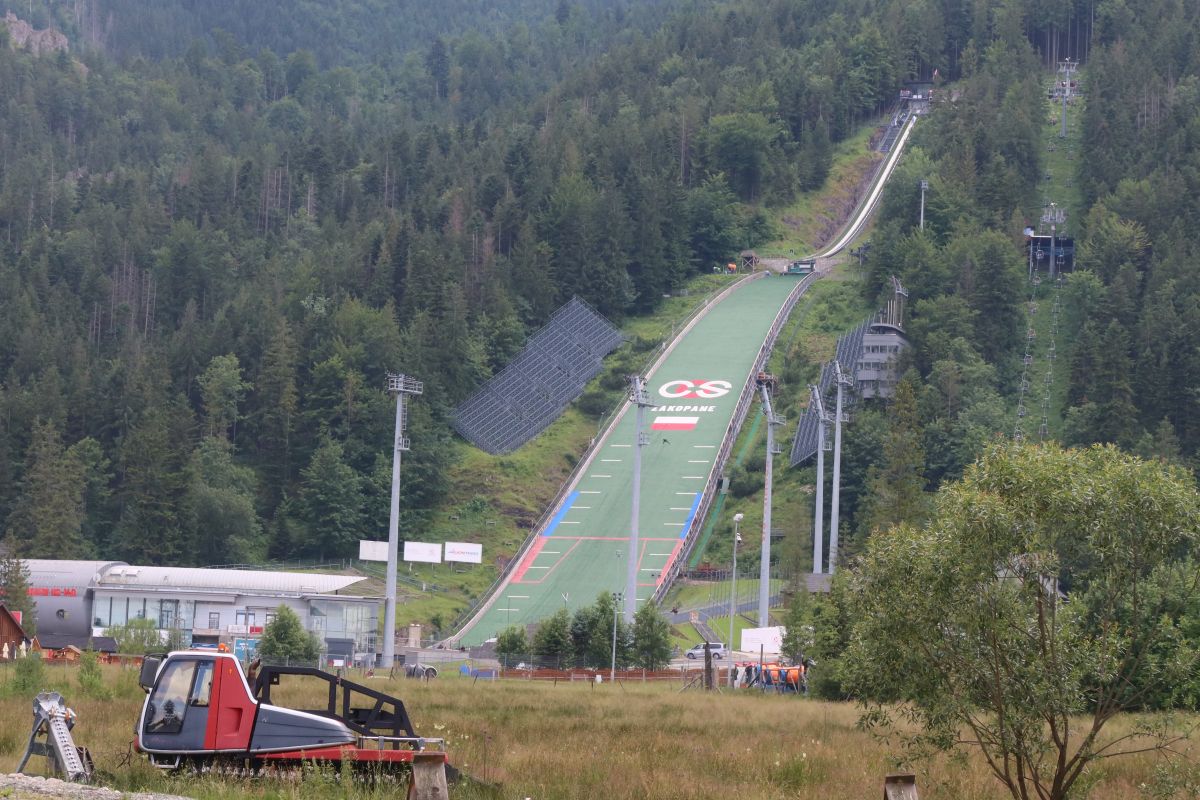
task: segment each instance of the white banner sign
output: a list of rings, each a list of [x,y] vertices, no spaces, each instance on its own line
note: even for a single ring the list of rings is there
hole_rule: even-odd
[[[408,562],[441,563],[442,559],[442,549],[441,544],[406,541],[404,545],[404,551],[403,560]]]
[[[462,562],[480,564],[482,560],[482,545],[478,544],[455,542],[444,542],[444,561],[449,562]]]
[[[780,626],[770,627],[745,629],[741,631],[741,646],[737,649],[752,653],[759,653],[761,648],[765,654],[777,654],[781,652],[784,628]]]
[[[388,542],[368,540],[359,540],[359,559],[367,561],[388,561]]]

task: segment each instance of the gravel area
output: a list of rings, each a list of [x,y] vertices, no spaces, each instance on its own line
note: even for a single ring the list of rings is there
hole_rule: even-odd
[[[69,798],[73,800],[190,800],[181,796],[149,793],[125,793],[103,787],[67,782],[57,778],[50,778],[13,773],[0,775],[0,797],[15,800],[42,800],[47,797],[58,798]]]

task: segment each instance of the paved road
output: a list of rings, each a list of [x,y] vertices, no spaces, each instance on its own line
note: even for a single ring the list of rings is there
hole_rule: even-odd
[[[638,603],[651,596],[663,573],[678,556],[691,523],[743,386],[750,379],[754,361],[775,317],[799,279],[789,276],[772,276],[745,283],[712,307],[678,343],[646,385],[656,408],[645,415],[650,444],[643,448],[639,550],[636,554],[638,573]],[[459,639],[463,645],[479,644],[510,625],[536,622],[564,607],[569,611],[594,603],[599,593],[624,591],[629,553],[635,415],[630,411],[598,446],[597,453],[487,611]]]

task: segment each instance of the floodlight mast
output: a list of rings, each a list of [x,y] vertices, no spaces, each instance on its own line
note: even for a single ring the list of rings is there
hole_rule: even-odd
[[[642,449],[648,444],[649,438],[643,431],[645,409],[656,407],[650,400],[645,387],[645,379],[639,375],[631,375],[630,379],[631,387],[629,397],[630,402],[636,404],[635,441],[634,449],[630,545],[624,599],[624,618],[627,623],[632,624],[637,606],[637,577],[640,560],[638,556],[640,552],[640,503],[641,459]]]
[[[820,574],[824,571],[823,559],[824,525],[824,453],[828,420],[819,389],[816,385],[809,385],[811,398],[818,420],[818,437],[816,469],[815,505],[813,531],[813,573]]]
[[[734,523],[734,538],[732,548],[732,575],[730,609],[730,622],[728,646],[731,650],[736,649],[734,642],[734,620],[737,612],[736,597],[737,563],[737,550],[742,538],[739,529],[740,523],[744,518],[744,513],[734,513],[733,519]]]
[[[764,467],[764,502],[760,573],[759,604],[759,625],[766,628],[769,624],[769,606],[770,572],[772,488],[773,484],[773,456],[776,452],[775,437],[775,429],[784,422],[783,418],[774,415],[769,392],[774,379],[760,381],[760,390],[764,413],[768,420],[767,437],[767,450]]]
[[[839,533],[838,528],[839,522],[841,448],[843,413],[843,401],[844,389],[851,384],[851,378],[843,371],[839,362],[835,359],[834,363],[837,387],[837,397],[834,421],[835,429],[834,457],[830,522],[829,563],[829,574],[835,573],[838,555]]]
[[[403,374],[387,373],[387,391],[396,396],[396,407],[392,478],[389,523],[388,555],[385,590],[385,614],[383,651],[381,657],[381,667],[389,669],[393,666],[395,655],[396,596],[398,553],[398,528],[401,457],[402,452],[409,450],[409,440],[405,435],[407,399],[409,395],[420,395],[423,391],[423,383]]]

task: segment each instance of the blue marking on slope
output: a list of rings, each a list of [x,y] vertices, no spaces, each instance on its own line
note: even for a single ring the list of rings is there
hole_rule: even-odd
[[[551,536],[580,495],[580,492],[577,490],[570,493],[565,499],[563,504],[544,530],[542,536],[546,537]]]
[[[683,526],[680,537],[682,539],[686,538],[687,534],[690,529],[691,525],[696,514],[702,498],[702,492],[697,492],[694,497],[693,503]]]

